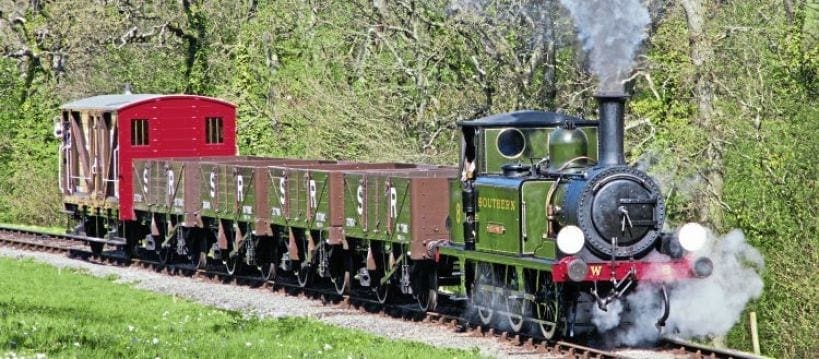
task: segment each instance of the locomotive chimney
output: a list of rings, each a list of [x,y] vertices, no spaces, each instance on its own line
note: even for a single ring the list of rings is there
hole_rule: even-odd
[[[624,110],[627,97],[624,93],[600,93],[595,96],[598,100],[599,108],[598,149],[598,163],[604,167],[625,165],[623,144],[624,140]]]

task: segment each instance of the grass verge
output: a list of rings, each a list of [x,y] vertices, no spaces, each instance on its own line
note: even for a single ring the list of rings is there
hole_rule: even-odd
[[[59,227],[46,227],[33,225],[19,224],[4,223],[0,222],[0,226],[22,230],[27,230],[38,231],[46,233],[58,235],[65,234],[66,232],[65,228]]]
[[[414,342],[390,340],[365,333],[326,325],[311,319],[293,318],[266,320],[245,316],[237,312],[220,310],[187,301],[137,289],[114,282],[115,278],[99,278],[85,275],[75,270],[60,269],[28,260],[0,259],[0,355],[64,357],[122,357],[167,358],[190,357],[217,358],[234,357],[297,358],[312,357],[345,358],[465,358],[478,356],[475,352],[441,349]]]

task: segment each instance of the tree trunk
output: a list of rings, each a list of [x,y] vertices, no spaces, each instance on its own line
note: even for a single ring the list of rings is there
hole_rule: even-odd
[[[721,201],[723,186],[723,177],[722,154],[720,143],[720,135],[713,121],[713,89],[708,68],[708,62],[713,58],[713,47],[707,35],[705,27],[706,15],[706,0],[681,0],[686,16],[689,41],[689,55],[695,68],[693,82],[693,95],[697,108],[697,114],[694,120],[694,124],[702,129],[703,133],[709,134],[708,147],[702,153],[702,164],[700,175],[703,182],[703,192],[701,197],[705,203],[699,207],[699,221],[708,223],[717,228],[722,225],[722,210]]]
[[[546,16],[546,27],[543,41],[545,41],[544,58],[544,81],[543,92],[544,104],[546,108],[554,108],[556,104],[557,92],[557,84],[556,73],[557,63],[556,58],[557,54],[555,22],[555,17],[557,13],[558,9],[556,1],[551,0],[546,2]]]
[[[792,0],[783,0],[783,4],[786,15],[788,25],[792,25],[794,22],[794,5]]]

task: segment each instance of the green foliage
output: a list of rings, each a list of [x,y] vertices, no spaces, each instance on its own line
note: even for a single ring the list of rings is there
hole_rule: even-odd
[[[562,16],[557,1],[486,1],[478,12],[457,11],[450,0],[403,2],[278,0],[274,1],[101,2],[78,7],[72,1],[0,2],[0,109],[0,221],[52,224],[59,222],[60,199],[56,194],[56,143],[51,136],[51,121],[60,103],[85,96],[118,92],[127,81],[137,93],[189,92],[225,98],[237,104],[239,111],[239,149],[242,154],[380,161],[392,160],[445,164],[455,163],[459,144],[454,121],[523,108],[550,109],[595,118],[593,79],[583,71],[585,64],[568,19]],[[765,295],[753,305],[761,320],[765,354],[804,356],[816,351],[815,308],[815,271],[811,265],[817,261],[816,194],[816,113],[819,78],[819,14],[815,0],[793,1],[793,16],[787,16],[782,1],[755,0],[751,1],[706,1],[705,37],[713,52],[701,67],[693,65],[686,15],[679,3],[669,1],[640,58],[627,120],[626,147],[631,163],[646,163],[665,188],[670,226],[698,219],[705,198],[714,195],[725,217],[718,232],[739,226],[765,255],[768,264]],[[696,83],[701,75],[713,88],[711,117],[700,119]],[[725,182],[721,193],[706,192],[704,173],[718,173]],[[731,345],[750,349],[744,322],[728,338]],[[545,6],[549,16],[523,10]],[[13,23],[8,14],[21,14],[26,23]],[[24,49],[31,50],[31,56],[8,55]],[[553,54],[543,49],[548,39],[555,47]]]
[[[51,89],[45,84],[33,83],[28,89],[20,82],[15,82],[21,77],[3,65],[9,62],[0,58],[0,75],[8,81],[8,87],[1,86],[9,94],[1,94],[3,106],[0,110],[0,163],[3,175],[0,184],[0,221],[17,221],[33,223],[46,223],[55,218],[60,206],[60,200],[54,191],[43,193],[43,188],[50,188],[55,178],[56,163],[53,159],[56,152],[51,131],[52,126],[50,121],[35,121],[34,119],[48,119],[53,117],[53,110],[57,105],[50,96]]]
[[[634,82],[634,95],[629,104],[629,119],[626,125],[637,124],[632,130],[626,132],[626,143],[627,155],[635,162],[641,161],[649,164],[650,173],[660,180],[666,193],[667,209],[671,229],[695,217],[697,202],[694,189],[698,166],[695,156],[704,146],[710,136],[692,123],[697,108],[690,97],[692,86],[690,79],[693,68],[686,49],[679,46],[687,40],[685,18],[678,13],[670,14],[651,39],[651,45],[646,55],[648,68],[646,76],[637,77]]]
[[[330,326],[307,318],[285,318],[265,320],[235,312],[214,309],[183,300],[134,289],[116,282],[116,277],[96,278],[83,275],[81,271],[59,269],[29,261],[0,258],[0,286],[5,289],[0,294],[0,352],[29,357],[39,353],[52,357],[72,357],[95,358],[125,357],[152,358],[158,357],[249,358],[288,357],[371,358],[384,357],[415,358],[423,356],[432,358],[475,357],[475,353],[434,348],[427,345],[404,341],[394,341],[361,332]]]
[[[730,225],[744,229],[751,243],[762,250],[766,257],[766,270],[764,276],[766,287],[762,299],[751,308],[759,313],[761,341],[767,352],[786,357],[809,357],[819,351],[815,338],[819,337],[819,330],[815,324],[819,314],[814,304],[819,293],[815,284],[819,279],[815,266],[819,258],[819,223],[816,219],[816,209],[819,204],[819,190],[816,171],[819,165],[816,155],[819,151],[815,135],[819,129],[819,111],[815,108],[804,108],[804,112],[796,114],[786,121],[770,121],[758,132],[758,136],[738,140],[727,156],[726,172],[733,180],[726,184],[724,199],[732,207],[727,218]],[[731,342],[748,348],[750,339],[744,323],[731,333]]]
[[[819,256],[819,224],[814,213],[819,201],[816,188],[819,147],[815,138],[819,125],[815,101],[816,33],[809,33],[800,22],[805,10],[797,11],[794,23],[788,25],[779,3],[764,1],[732,2],[716,9],[709,32],[715,53],[704,72],[712,79],[715,93],[714,111],[709,127],[694,126],[690,120],[696,116],[696,98],[691,98],[693,68],[684,45],[687,41],[685,18],[671,12],[653,36],[648,57],[651,77],[637,78],[631,107],[632,117],[649,119],[651,126],[637,127],[628,137],[633,157],[644,155],[658,157],[655,171],[667,190],[669,214],[672,224],[693,220],[698,206],[702,205],[700,173],[709,169],[699,154],[710,146],[720,148],[724,186],[720,199],[725,215],[723,226],[715,230],[723,232],[731,228],[742,228],[751,243],[762,251],[767,263],[764,279],[766,287],[762,297],[748,308],[758,313],[763,353],[776,356],[809,357],[817,352],[815,322],[819,316],[813,303],[819,295],[814,285],[819,279],[814,268]],[[746,315],[728,336],[728,346],[749,350],[751,346]]]

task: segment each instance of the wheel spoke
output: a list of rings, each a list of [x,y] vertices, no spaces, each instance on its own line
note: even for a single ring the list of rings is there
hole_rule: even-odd
[[[475,283],[473,297],[473,301],[477,307],[477,314],[482,324],[486,325],[490,325],[493,319],[496,296],[493,291],[491,291],[484,287],[489,286],[494,286],[495,284],[494,274],[491,266],[484,263],[480,263],[476,265],[475,278]]]
[[[558,285],[550,280],[552,279],[547,275],[544,280],[539,291],[535,307],[535,314],[538,321],[537,325],[543,338],[550,339],[554,338],[558,331],[558,327],[561,320],[560,311],[560,294]]]
[[[524,319],[526,315],[524,305],[524,299],[513,299],[509,298],[511,299],[507,299],[507,310],[509,313],[508,318],[510,326],[513,331],[517,332],[521,331],[524,323]]]

